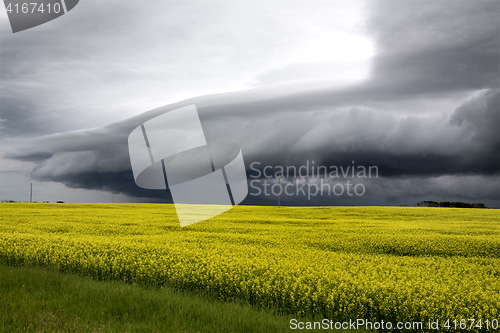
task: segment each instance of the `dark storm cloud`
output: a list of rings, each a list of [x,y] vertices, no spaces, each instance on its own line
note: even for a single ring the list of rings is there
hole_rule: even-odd
[[[483,95],[472,99],[457,109],[452,115],[450,119],[450,124],[458,126],[464,126],[477,143],[476,151],[486,150],[489,151],[494,155],[500,155],[500,137],[499,133],[500,119],[500,93],[493,91],[489,91]]]
[[[153,85],[151,81],[185,79],[192,71],[190,67],[207,58],[206,68],[217,64],[217,58],[223,56],[225,61],[239,63],[238,59],[224,53],[228,44],[238,47],[247,54],[259,55],[261,51],[275,52],[276,46],[286,43],[286,36],[298,32],[289,27],[281,31],[279,25],[283,18],[265,19],[266,28],[258,29],[276,38],[266,39],[254,29],[240,31],[248,45],[241,42],[235,24],[222,20],[229,7],[198,3],[196,7],[180,4],[158,8],[162,16],[149,16],[146,8],[123,4],[116,8],[115,2],[80,4],[77,10],[50,23],[56,33],[2,35],[1,66],[1,100],[2,136],[46,134],[96,126],[104,120],[108,110],[99,105],[117,95],[125,97],[130,84],[140,87]],[[456,1],[451,7],[448,2],[420,1],[379,1],[371,3],[367,32],[375,38],[377,53],[372,62],[371,77],[363,83],[341,90],[324,85],[314,88],[310,83],[252,93],[248,99],[232,100],[219,99],[210,113],[251,114],[255,112],[272,113],[295,110],[303,113],[315,108],[345,105],[357,106],[372,103],[384,103],[413,96],[423,99],[455,91],[476,90],[499,87],[500,73],[500,26],[498,1]],[[305,72],[321,72],[321,63],[287,66],[292,68],[306,66]],[[116,91],[105,90],[105,95],[96,100],[96,92],[103,84],[116,87]],[[160,54],[162,59],[150,56],[145,67],[144,58],[138,50],[148,50],[148,54]],[[233,6],[230,13],[237,16],[242,9],[252,13],[252,8]],[[166,63],[178,64],[178,69],[161,72]],[[87,98],[85,105],[74,103],[75,97]],[[222,28],[204,33],[206,27],[213,29],[218,26]],[[251,19],[262,20],[260,16],[252,14]],[[246,58],[249,66],[257,64]],[[273,9],[271,13],[280,14]]]
[[[496,1],[456,1],[452,2],[430,1],[381,1],[374,4],[369,26],[376,37],[379,54],[375,59],[373,71],[374,77],[392,85],[392,91],[414,94],[427,93],[438,90],[440,92],[456,89],[461,90],[469,90],[489,88],[498,88],[500,84],[500,63],[499,59],[500,45],[500,3]]]
[[[302,115],[281,114],[282,118],[276,118],[272,115],[218,116],[209,117],[207,105],[213,103],[213,97],[195,99],[147,112],[141,115],[103,128],[53,135],[34,140],[29,148],[24,148],[10,154],[11,158],[34,160],[38,156],[47,157],[33,170],[32,177],[37,180],[62,182],[70,187],[107,190],[132,196],[165,197],[163,192],[148,192],[137,187],[132,178],[127,143],[128,133],[145,121],[170,110],[193,103],[197,105],[208,142],[215,141],[228,141],[240,144],[248,170],[252,162],[259,162],[260,169],[266,166],[291,165],[300,166],[313,159],[319,165],[349,166],[354,159],[356,165],[377,165],[381,177],[402,176],[417,176],[424,177],[446,175],[498,175],[500,168],[498,157],[498,137],[491,133],[498,127],[499,91],[488,91],[470,100],[456,110],[451,116],[436,120],[435,117],[395,117],[391,114],[376,111],[353,109],[342,111],[320,111]]]
[[[448,175],[435,177],[417,177],[379,178],[356,179],[351,177],[338,179],[320,178],[312,178],[305,180],[289,179],[281,179],[282,192],[280,197],[281,205],[339,205],[343,206],[356,205],[414,205],[421,201],[429,200],[441,202],[446,201],[457,201],[480,202],[484,203],[489,207],[498,207],[500,178],[492,176],[457,176]],[[279,187],[276,179],[250,179],[249,194],[242,204],[271,205],[277,205]],[[332,186],[336,186],[335,193]]]
[[[497,1],[485,1],[435,2],[391,2],[376,2],[371,11],[368,30],[376,37],[377,54],[373,60],[371,77],[363,82],[341,89],[309,84],[255,89],[248,91],[200,97],[153,110],[106,127],[37,138],[24,147],[10,153],[9,158],[39,161],[31,176],[36,180],[61,182],[69,187],[97,189],[134,196],[163,197],[165,192],[147,191],[137,188],[132,177],[127,145],[127,138],[130,132],[145,121],[165,112],[186,105],[196,103],[207,141],[228,141],[240,144],[247,167],[256,160],[261,166],[300,165],[313,160],[319,165],[351,165],[353,160],[359,165],[376,165],[383,180],[371,180],[366,183],[376,192],[366,204],[389,202],[406,195],[415,198],[433,193],[440,198],[450,197],[499,200],[494,191],[500,171],[499,129],[500,95],[499,91],[500,61],[499,5]],[[424,102],[455,97],[476,95],[457,108],[432,110]],[[266,203],[267,198],[248,198],[249,202]],[[473,179],[478,186],[471,192],[470,180],[464,183],[463,179]],[[27,124],[22,130],[27,131],[37,124]]]
[[[265,112],[271,112],[281,107],[287,110],[301,110],[308,109],[312,106],[327,106],[386,102],[414,97],[424,99],[451,93],[487,89],[499,89],[500,83],[500,3],[496,1],[457,1],[452,3],[441,1],[373,1],[371,5],[370,16],[366,31],[375,38],[377,54],[372,61],[372,69],[370,78],[359,84],[343,89],[330,89],[326,87],[294,93],[292,96],[285,95],[282,102],[275,105],[266,102],[260,105],[259,100],[241,104],[241,108],[252,108]],[[312,64],[303,64],[308,68]],[[225,109],[219,107],[219,113]]]

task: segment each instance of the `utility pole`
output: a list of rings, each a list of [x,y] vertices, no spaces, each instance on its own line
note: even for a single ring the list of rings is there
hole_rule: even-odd
[[[280,171],[279,178],[279,183],[280,191],[278,197],[278,208],[280,208],[280,197],[282,189],[280,183],[281,173]]]
[[[31,182],[30,196],[30,203],[32,203],[32,184]]]

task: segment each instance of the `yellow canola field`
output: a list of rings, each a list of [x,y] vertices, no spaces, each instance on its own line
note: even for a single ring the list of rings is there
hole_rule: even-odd
[[[363,318],[368,320],[403,321],[420,321],[475,318],[491,321],[500,317],[500,215],[498,210],[478,209],[380,207],[262,207],[240,206],[214,218],[183,228],[178,225],[173,205],[149,204],[0,204],[0,262],[15,265],[27,263],[52,267],[65,272],[75,272],[98,279],[116,279],[202,291],[226,299],[238,299],[288,313],[340,320]]]

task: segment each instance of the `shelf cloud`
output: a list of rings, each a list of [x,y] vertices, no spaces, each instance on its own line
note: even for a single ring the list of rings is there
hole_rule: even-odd
[[[113,101],[124,97],[118,90],[126,80],[140,84],[144,80],[139,75],[152,78],[151,89],[143,88],[147,95],[156,92],[154,66],[148,69],[148,59],[158,54],[146,55],[142,66],[134,65],[130,73],[117,68],[126,65],[128,56],[118,52],[127,49],[117,36],[118,58],[125,62],[119,66],[107,61],[113,57],[91,42],[96,51],[106,59],[101,61],[84,52],[87,58],[80,60],[85,71],[67,68],[69,86],[62,89],[63,105],[71,111],[65,115],[59,104],[53,113],[50,106],[57,103],[56,97],[48,98],[43,88],[37,88],[37,77],[26,63],[17,71],[4,64],[15,66],[24,52],[13,38],[2,49],[2,86],[8,87],[9,95],[2,93],[2,134],[5,144],[12,148],[4,156],[5,161],[21,161],[35,164],[30,176],[34,181],[63,183],[66,187],[120,193],[131,198],[171,199],[167,191],[145,190],[136,186],[132,175],[127,144],[128,133],[146,121],[166,112],[195,103],[208,142],[227,141],[240,145],[248,172],[253,162],[261,166],[303,166],[307,161],[326,166],[377,166],[379,177],[361,180],[367,192],[361,197],[317,197],[307,201],[302,197],[284,198],[283,204],[324,205],[413,204],[420,200],[481,201],[491,206],[500,206],[500,89],[500,9],[497,1],[462,1],[450,7],[448,3],[378,1],[361,6],[365,14],[359,33],[373,41],[373,52],[366,61],[361,57],[342,73],[336,61],[296,62],[292,56],[287,63],[247,73],[239,59],[228,59],[228,53],[237,58],[239,44],[233,36],[214,37],[219,30],[214,22],[207,23],[206,33],[220,49],[214,51],[186,42],[190,52],[173,50],[187,56],[179,70],[189,72],[189,65],[197,66],[193,53],[210,54],[215,65],[221,56],[229,68],[238,67],[238,75],[250,82],[244,89],[189,97],[162,107],[152,107],[150,111],[133,115],[129,107],[119,121],[109,121],[119,114],[119,105],[113,105],[109,114],[103,114],[92,101],[90,114],[99,113],[99,122],[85,118],[84,103],[74,104],[72,87],[80,89],[84,97],[99,96],[93,83],[103,85],[108,74],[116,87],[105,91],[114,95]],[[252,16],[278,29],[272,32],[275,43],[264,38],[261,46],[246,22],[228,22],[243,39],[255,44],[254,57],[264,57],[260,52],[267,47],[285,50],[289,46],[285,33],[298,29],[294,23],[269,20],[259,9],[245,3]],[[204,42],[202,33],[182,24],[182,19],[171,42],[176,45],[197,38]],[[275,204],[273,196],[248,196],[244,204]],[[47,61],[54,49],[40,45],[28,34],[26,40],[41,51],[40,58]],[[300,15],[301,6],[288,11],[278,5],[272,5],[272,13],[286,13],[292,18]],[[61,46],[61,53],[70,55],[57,66],[75,64],[80,57]],[[195,18],[203,8],[176,8],[178,12],[189,13],[185,19]],[[221,17],[222,8],[207,8],[214,20]],[[224,10],[239,14],[244,8],[232,5]],[[311,22],[317,12],[306,11],[304,21]],[[88,25],[85,40],[90,40],[96,31]],[[115,41],[109,37],[96,37],[102,43]],[[82,124],[93,128],[77,129],[79,116]],[[358,79],[348,80],[350,73],[359,73]],[[123,18],[107,18],[119,24]],[[95,77],[86,77],[91,67]],[[136,98],[134,107],[140,105],[141,98]],[[75,79],[81,73],[84,84]],[[32,81],[24,82],[22,77],[30,77]],[[133,37],[139,32],[127,30]],[[167,50],[155,48],[161,55]],[[132,15],[126,7],[123,14]],[[318,29],[334,29],[318,25]],[[109,103],[104,95],[102,101]]]

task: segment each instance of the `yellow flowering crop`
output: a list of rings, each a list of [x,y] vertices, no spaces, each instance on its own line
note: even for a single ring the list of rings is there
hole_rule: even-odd
[[[238,206],[228,212],[206,221],[180,229],[172,205],[152,204],[0,204],[0,261],[13,265],[27,263],[52,267],[69,272],[75,272],[98,279],[117,279],[203,291],[227,299],[243,299],[250,303],[282,310],[287,313],[315,315],[336,320],[363,318],[368,320],[403,321],[421,321],[455,319],[498,319],[500,306],[500,215],[497,210],[477,209],[377,207],[322,207],[310,208]]]

